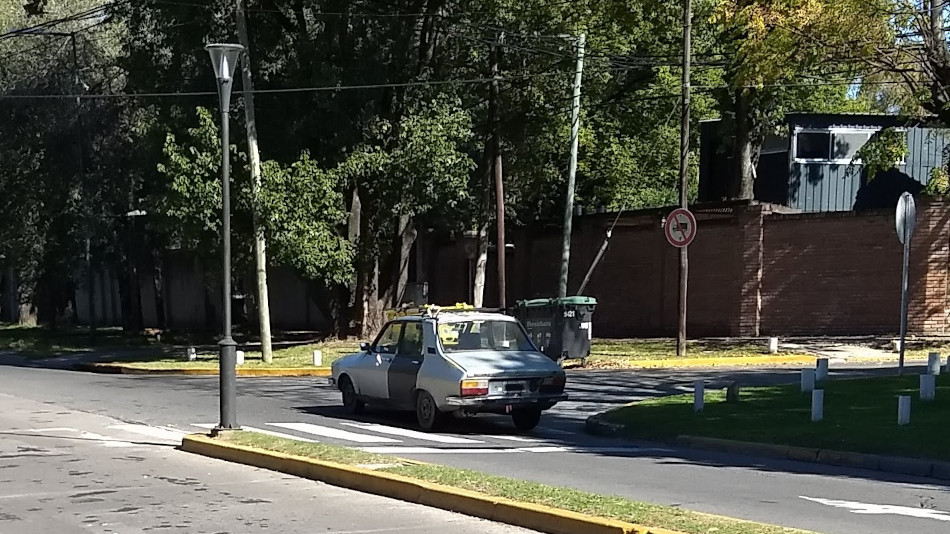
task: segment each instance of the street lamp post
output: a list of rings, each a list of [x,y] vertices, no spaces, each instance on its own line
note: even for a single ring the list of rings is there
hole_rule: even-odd
[[[220,424],[215,430],[237,429],[236,414],[236,344],[232,338],[231,315],[230,207],[229,124],[229,112],[233,75],[243,46],[235,44],[209,44],[204,48],[209,52],[218,84],[221,116],[222,157],[223,241],[223,339],[219,342]]]

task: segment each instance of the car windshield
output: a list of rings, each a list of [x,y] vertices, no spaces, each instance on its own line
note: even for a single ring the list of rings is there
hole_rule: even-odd
[[[439,325],[439,335],[443,348],[447,352],[476,351],[526,351],[535,350],[518,323],[513,321],[493,320],[474,320],[450,323],[443,323]]]

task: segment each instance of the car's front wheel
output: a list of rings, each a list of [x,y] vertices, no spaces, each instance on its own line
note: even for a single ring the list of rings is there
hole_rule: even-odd
[[[512,419],[514,424],[517,429],[524,431],[532,430],[539,424],[542,412],[539,408],[524,408],[512,412]]]
[[[363,412],[366,404],[361,400],[360,400],[356,392],[353,384],[349,377],[343,377],[341,380],[340,387],[342,394],[342,400],[344,408],[347,413],[357,415]]]
[[[426,391],[420,391],[417,396],[416,401],[416,414],[419,426],[425,431],[429,432],[437,429],[443,421],[443,414],[439,410],[433,397]]]

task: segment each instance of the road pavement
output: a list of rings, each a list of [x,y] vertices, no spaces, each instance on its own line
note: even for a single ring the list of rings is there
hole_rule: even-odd
[[[305,439],[353,447],[601,493],[832,534],[855,534],[886,530],[927,534],[944,534],[950,526],[950,492],[945,482],[876,472],[691,450],[652,443],[640,443],[590,436],[583,432],[583,420],[589,415],[632,400],[690,390],[692,382],[700,377],[716,388],[736,379],[745,386],[797,381],[795,369],[729,369],[710,371],[572,371],[569,376],[570,400],[547,413],[537,431],[519,435],[507,418],[490,416],[452,422],[439,434],[418,433],[411,415],[374,410],[359,419],[346,416],[340,408],[339,394],[322,380],[310,378],[238,378],[238,420],[241,426]],[[213,377],[156,377],[96,375],[63,371],[5,367],[0,376],[0,391],[88,412],[106,414],[124,421],[197,432],[218,422],[217,379]],[[834,372],[854,374],[883,372],[877,367]]]
[[[375,533],[402,533],[527,534],[531,531],[344,489],[286,475],[184,453],[175,449],[185,432],[174,429],[135,424],[43,403],[0,394],[0,523],[0,532],[7,534],[54,532],[58,534],[97,532],[101,533],[160,532],[214,533],[264,531],[298,533],[319,531],[340,534]]]

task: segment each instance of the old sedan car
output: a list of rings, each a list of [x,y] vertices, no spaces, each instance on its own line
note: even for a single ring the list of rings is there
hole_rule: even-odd
[[[344,407],[352,413],[360,413],[367,404],[414,410],[421,428],[431,432],[449,415],[466,416],[481,413],[509,414],[518,430],[530,430],[537,426],[542,412],[568,397],[564,393],[566,376],[564,370],[534,346],[517,320],[507,315],[473,310],[442,312],[428,307],[421,313],[399,317],[386,324],[372,344],[362,343],[360,352],[333,361],[331,382],[341,390]]]

